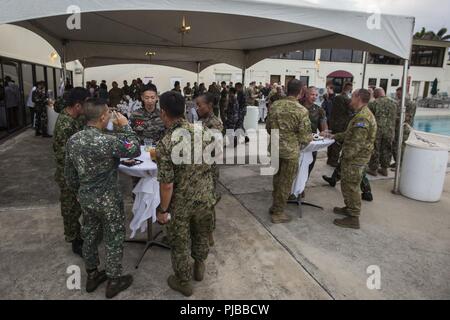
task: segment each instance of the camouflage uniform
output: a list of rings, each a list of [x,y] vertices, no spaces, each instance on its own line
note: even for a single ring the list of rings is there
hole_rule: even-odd
[[[266,128],[270,135],[272,129],[279,129],[279,169],[273,179],[273,204],[270,210],[271,214],[283,214],[298,168],[299,154],[301,149],[312,141],[311,130],[311,125],[308,114],[308,110],[304,107],[300,105],[296,99],[292,97],[288,97],[275,102],[269,112],[266,124]]]
[[[416,103],[411,100],[408,97],[405,102],[405,119],[404,124],[408,124],[409,126],[413,127],[416,110]],[[400,124],[401,100],[397,100],[397,109],[395,129],[395,135],[393,140],[392,149],[393,157],[396,162],[397,157],[397,153],[398,139]],[[408,139],[410,134],[410,130],[408,126],[404,125],[403,135],[402,154],[403,154],[405,146],[404,144]]]
[[[160,112],[157,108],[152,112],[147,111],[144,107],[132,113],[130,120],[130,124],[133,129],[137,134],[140,140],[141,145],[145,144],[143,139],[148,138],[152,139],[155,144],[159,141],[164,134],[164,125],[160,117]]]
[[[350,121],[346,131],[335,135],[335,140],[342,143],[341,170],[342,180],[341,185],[341,189],[348,212],[355,216],[359,216],[361,211],[361,197],[358,189],[359,189],[365,168],[371,157],[373,150],[376,136],[377,126],[375,118],[368,107],[364,106]]]
[[[32,93],[32,100],[35,105],[36,121],[36,132],[40,132],[44,135],[48,134],[47,125],[48,127],[48,120],[47,107],[48,95],[44,92],[37,89]]]
[[[64,177],[65,155],[65,146],[70,137],[82,129],[79,120],[73,118],[67,113],[67,109],[63,109],[59,115],[55,125],[53,147],[56,163],[55,181],[58,183],[60,190],[61,213],[63,218],[65,239],[67,242],[71,242],[76,239],[81,239],[80,230],[80,224],[79,219],[81,215],[81,207],[77,200],[75,192],[68,188]]]
[[[109,278],[116,278],[122,275],[122,266],[123,244],[125,237],[125,214],[122,196],[119,190],[117,170],[122,157],[136,157],[140,155],[139,139],[129,125],[118,129],[120,130],[114,135],[106,134],[94,127],[88,127],[84,130],[77,133],[70,138],[66,146],[65,176],[67,184],[72,190],[76,190],[83,214],[82,237],[84,241],[83,246],[83,256],[87,270],[96,269],[99,264],[98,245],[103,237],[105,241],[106,253],[106,273]]]
[[[311,107],[307,108],[309,114],[309,118],[311,123],[311,129],[313,134],[316,134],[319,129],[320,132],[320,126],[323,122],[327,123],[327,119],[325,110],[321,107],[315,104],[314,103]],[[316,151],[317,152],[313,152],[313,162],[310,164],[309,169],[309,174],[311,173],[315,165],[317,157],[318,152]]]
[[[220,119],[216,117],[213,113],[211,113],[204,118],[200,118],[201,121],[203,125],[206,129],[214,129],[223,132],[224,128],[222,123]],[[215,163],[211,165],[211,169],[213,180],[213,182],[216,199],[220,199],[216,192],[216,190],[219,178],[219,169],[218,165]],[[215,230],[216,218],[215,211],[214,209],[213,223],[213,227],[212,225],[213,230]]]
[[[189,257],[189,237],[191,241],[191,256],[197,261],[202,262],[206,260],[209,253],[208,236],[212,229],[213,209],[215,201],[211,171],[211,166],[204,164],[174,164],[171,156],[173,148],[181,142],[171,140],[174,132],[178,129],[188,130],[191,136],[191,155],[194,155],[194,126],[183,119],[179,119],[167,130],[165,135],[160,141],[157,148],[158,179],[160,183],[173,184],[173,193],[170,205],[168,209],[172,217],[167,226],[168,237],[171,245],[171,259],[175,275],[182,284],[189,282],[192,277],[191,263]],[[206,141],[203,147],[207,146]]]
[[[335,97],[331,114],[329,121],[330,123],[330,129],[333,134],[343,133],[346,129],[351,118],[351,114],[349,108],[351,100],[345,95],[340,95]],[[337,142],[328,148],[328,164],[334,165],[338,164],[342,147],[340,143]]]
[[[226,121],[226,116],[228,100],[228,92],[227,88],[222,88],[220,95],[219,105],[220,111],[220,116],[222,123],[225,123]]]
[[[395,127],[396,110],[397,108],[395,102],[387,97],[381,97],[367,105],[376,118],[377,124],[377,135],[373,154],[369,163],[369,168],[375,172],[380,166],[385,169],[390,166],[392,155],[392,142],[394,137]]]

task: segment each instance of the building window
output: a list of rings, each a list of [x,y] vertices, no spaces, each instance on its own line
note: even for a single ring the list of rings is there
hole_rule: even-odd
[[[369,53],[368,59],[368,63],[373,64],[377,64],[396,65],[401,65],[402,63],[401,59],[377,54]]]
[[[399,86],[399,79],[392,79],[391,84],[392,87],[396,87]]]
[[[376,87],[377,85],[377,78],[369,78],[368,86],[369,84],[369,86],[373,86]]]
[[[232,74],[226,73],[216,73],[215,76],[216,83],[220,83],[219,84],[223,81],[227,82],[228,83],[230,82],[232,78]]]
[[[445,48],[434,47],[418,46],[413,46],[412,50],[411,61],[411,66],[419,66],[438,67],[442,67],[444,59],[445,53]]]
[[[273,59],[282,59],[297,60],[301,60],[314,61],[315,59],[315,51],[316,50],[313,49],[309,50],[298,50],[293,52],[285,53],[278,54],[271,57]]]
[[[339,62],[356,63],[362,63],[363,57],[363,52],[358,50],[342,49],[321,49],[321,58],[320,56],[321,61]]]

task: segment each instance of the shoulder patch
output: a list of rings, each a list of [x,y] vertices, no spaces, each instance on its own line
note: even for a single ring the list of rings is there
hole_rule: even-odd
[[[366,123],[362,122],[356,122],[354,126],[358,128],[364,128],[366,127]]]

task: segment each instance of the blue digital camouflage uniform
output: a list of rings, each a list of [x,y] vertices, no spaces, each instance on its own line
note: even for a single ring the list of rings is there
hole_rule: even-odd
[[[194,149],[194,126],[184,119],[179,119],[167,130],[165,135],[160,141],[157,146],[158,181],[162,184],[173,184],[173,195],[168,209],[172,217],[167,226],[168,237],[171,245],[171,259],[175,275],[183,285],[192,279],[192,271],[189,252],[193,259],[202,262],[206,260],[209,252],[208,237],[211,230],[213,216],[212,211],[216,201],[213,188],[213,181],[211,173],[211,166],[204,163],[200,164],[192,164]],[[183,130],[191,137],[190,141],[183,141],[191,151],[191,157],[188,157],[188,163],[174,164],[172,157],[172,150],[182,142],[172,141],[172,137],[177,130]],[[191,242],[191,250],[189,250],[189,238]],[[203,142],[203,149],[207,144]]]
[[[117,170],[122,157],[136,157],[140,155],[139,139],[129,125],[118,129],[116,135],[108,134],[94,127],[88,127],[72,136],[67,143],[66,150],[65,175],[67,184],[72,190],[76,190],[83,214],[82,237],[84,241],[83,246],[83,256],[87,270],[96,269],[99,264],[98,245],[102,236],[105,241],[106,253],[106,273],[109,278],[116,278],[122,275],[122,266],[123,244],[125,236],[125,216],[122,196],[119,190]]]

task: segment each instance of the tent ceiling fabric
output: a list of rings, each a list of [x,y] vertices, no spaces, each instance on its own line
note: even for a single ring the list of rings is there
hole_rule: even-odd
[[[373,16],[369,13],[331,10],[317,5],[313,7],[300,0],[298,5],[286,5],[268,2],[244,0],[236,1],[204,0],[161,0],[155,1],[133,0],[129,1],[117,0],[99,1],[87,0],[50,0],[43,2],[20,0],[5,0],[0,3],[0,23],[12,23],[30,30],[42,36],[62,55],[62,40],[66,38],[66,60],[84,60],[87,66],[95,66],[120,63],[149,63],[146,51],[153,51],[157,53],[152,59],[152,63],[173,66],[196,72],[199,61],[202,69],[217,63],[226,63],[238,67],[249,67],[257,62],[274,54],[301,49],[326,48],[351,48],[370,51],[409,59],[415,18],[387,15]],[[74,5],[81,9],[81,30],[69,30],[65,24],[68,17],[67,8]],[[178,31],[184,15],[192,30],[183,37]],[[379,28],[371,29],[366,25],[371,16],[379,20]]]

